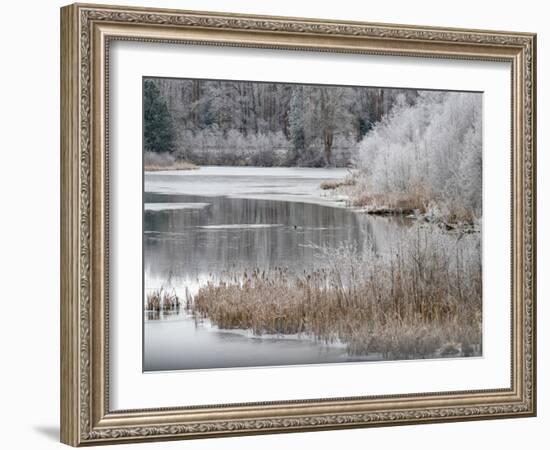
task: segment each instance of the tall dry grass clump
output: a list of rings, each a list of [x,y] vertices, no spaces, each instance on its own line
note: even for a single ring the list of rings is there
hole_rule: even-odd
[[[187,161],[179,159],[169,153],[158,153],[146,151],[144,155],[144,170],[147,171],[181,170],[194,170],[199,169],[199,166]]]
[[[373,214],[412,214],[414,213],[425,214],[430,204],[430,195],[426,188],[419,186],[412,187],[404,192],[377,193],[368,188],[361,181],[357,181],[344,191],[350,198],[350,202],[352,206],[363,208],[365,212]]]
[[[159,289],[155,289],[147,293],[146,298],[146,303],[145,307],[146,311],[152,311],[156,312],[163,311],[170,311],[177,310],[181,307],[181,302],[174,289],[165,289],[163,286]]]
[[[340,180],[330,180],[324,181],[320,184],[320,188],[323,190],[333,190],[346,186],[353,186],[355,183],[355,179],[351,176],[347,175],[344,179]]]
[[[428,228],[414,227],[406,237],[394,243],[389,251],[383,254],[376,254],[370,246],[360,252],[355,245],[342,245],[336,248],[316,247],[317,255],[327,264],[320,269],[296,275],[283,268],[264,271],[257,269],[241,273],[225,274],[220,278],[211,280],[199,290],[189,308],[198,316],[207,317],[220,328],[233,329],[250,329],[256,334],[304,334],[325,342],[344,342],[352,355],[380,354],[384,359],[396,359],[454,355],[470,356],[481,352],[482,288],[480,242],[479,235],[451,234]]]

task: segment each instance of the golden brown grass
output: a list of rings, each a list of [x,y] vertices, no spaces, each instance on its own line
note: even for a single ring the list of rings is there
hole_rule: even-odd
[[[358,181],[354,183],[339,184],[335,182],[335,189],[349,198],[349,205],[360,208],[363,212],[375,215],[414,215],[425,220],[449,228],[467,230],[475,226],[478,218],[473,210],[464,206],[460,202],[445,199],[440,193],[436,193],[421,185],[413,186],[406,191],[378,192],[362,182]]]
[[[167,165],[163,165],[147,164],[144,166],[144,170],[149,172],[154,171],[179,170],[196,170],[200,167],[190,162],[184,161],[179,161],[179,160]]]
[[[156,289],[148,293],[146,297],[146,305],[145,307],[146,311],[167,311],[176,310],[180,308],[181,304],[179,298],[176,294],[174,290],[167,290],[163,288],[159,288],[161,289]]]
[[[375,213],[379,211],[385,211],[397,213],[411,213],[416,211],[420,213],[424,213],[429,203],[429,196],[425,189],[418,187],[405,192],[373,193],[363,188],[357,187],[348,191],[353,206],[364,208],[367,212],[371,212]]]
[[[178,159],[172,154],[166,152],[162,153],[150,152],[146,151],[144,154],[144,170],[147,171],[181,170],[192,170],[200,168],[194,164],[182,159]]]
[[[320,188],[323,190],[332,190],[345,186],[351,186],[355,184],[355,182],[351,177],[347,177],[346,179],[340,180],[325,181],[320,184]]]
[[[325,342],[339,341],[346,343],[350,354],[380,354],[386,359],[398,359],[460,354],[464,356],[479,354],[481,343],[481,263],[478,236],[442,237],[442,233],[427,233],[416,230],[409,241],[398,243],[388,255],[376,256],[371,250],[362,255],[353,248],[319,249],[330,261],[327,267],[295,276],[283,268],[267,271],[254,270],[240,274],[227,274],[222,279],[212,280],[200,289],[190,306],[196,315],[207,317],[220,328],[252,329],[255,334],[288,334],[303,333]]]

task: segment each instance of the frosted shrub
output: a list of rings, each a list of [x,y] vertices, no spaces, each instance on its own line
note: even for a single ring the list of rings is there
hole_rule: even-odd
[[[402,100],[397,99],[395,106],[364,138],[358,145],[355,161],[361,186],[369,193],[385,195],[409,193],[420,190],[427,196],[416,207],[424,210],[428,202],[439,204],[438,213],[445,213],[449,220],[470,222],[481,215],[482,153],[481,112],[481,96],[477,94],[421,92],[415,105],[410,106]],[[355,195],[360,194],[357,188]]]
[[[290,145],[283,132],[275,132],[251,134],[245,134],[236,129],[232,129],[225,133],[216,126],[194,132],[187,130],[181,132],[180,139],[184,144],[180,151],[182,157],[195,161],[202,165],[243,165],[274,166],[282,164]],[[282,152],[282,156],[278,155]]]

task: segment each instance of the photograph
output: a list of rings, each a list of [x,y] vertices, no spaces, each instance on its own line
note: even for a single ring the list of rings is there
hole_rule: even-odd
[[[483,93],[374,86],[354,86],[189,78],[142,77],[143,125],[143,371],[157,371],[349,363],[483,357],[482,247],[483,198]]]

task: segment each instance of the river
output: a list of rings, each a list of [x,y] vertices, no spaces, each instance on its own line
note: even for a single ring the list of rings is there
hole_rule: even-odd
[[[368,235],[377,251],[381,251],[403,227],[403,220],[370,216],[356,212],[329,191],[320,190],[322,181],[343,179],[347,173],[346,169],[329,168],[202,167],[198,170],[182,171],[146,172],[144,182],[144,278],[145,292],[170,284],[181,297],[187,291],[192,295],[211,277],[228,270],[238,272],[255,268],[266,269],[284,267],[292,271],[307,271],[323,265],[313,247],[326,245],[334,247],[344,242],[354,242],[360,250]],[[346,362],[357,361],[357,357],[349,356],[344,345],[327,345],[297,336],[255,336],[245,330],[220,330],[207,320],[196,321],[183,309],[176,313],[144,314],[144,371]]]

